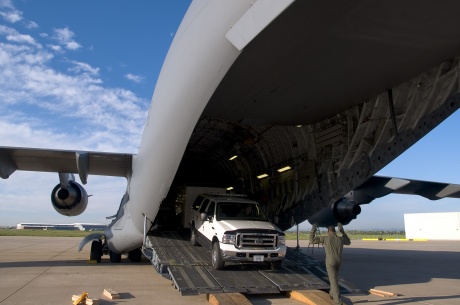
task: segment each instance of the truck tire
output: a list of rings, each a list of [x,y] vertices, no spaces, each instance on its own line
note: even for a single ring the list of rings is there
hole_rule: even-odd
[[[277,270],[281,268],[282,262],[281,260],[277,260],[279,261],[274,261],[270,263],[270,268],[273,270]]]
[[[120,263],[121,261],[121,254],[110,251],[110,259],[111,263]]]
[[[94,240],[91,245],[90,256],[90,260],[96,260],[98,264],[99,263],[100,263],[102,255],[102,243],[103,242]]]
[[[192,246],[196,246],[198,245],[197,238],[197,233],[195,228],[193,226],[191,229],[191,233],[190,242]]]
[[[129,252],[128,257],[129,258],[131,262],[140,262],[142,258],[142,252],[140,248],[137,248]]]
[[[214,270],[219,270],[223,269],[224,265],[224,261],[223,261],[218,241],[215,241],[212,247],[212,266]]]

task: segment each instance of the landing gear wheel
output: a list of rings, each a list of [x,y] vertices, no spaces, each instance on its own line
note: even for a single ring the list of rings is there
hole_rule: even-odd
[[[212,247],[212,266],[214,270],[219,270],[223,269],[224,265],[224,262],[222,258],[220,249],[219,244],[219,242],[215,242]]]
[[[277,270],[281,268],[282,262],[281,260],[277,260],[279,261],[274,261],[270,263],[270,268],[273,270]]]
[[[197,239],[196,241],[197,237],[197,233],[195,228],[193,226],[191,229],[191,235],[190,242],[192,246],[197,246],[198,244]]]
[[[115,253],[111,251],[110,252],[110,259],[111,263],[120,263],[121,261],[121,254]]]
[[[139,262],[141,261],[142,253],[140,249],[140,247],[129,252],[128,257],[131,261],[132,262]]]
[[[102,243],[103,242],[94,240],[91,245],[90,256],[90,260],[96,260],[98,264],[99,263],[100,263],[102,255]]]

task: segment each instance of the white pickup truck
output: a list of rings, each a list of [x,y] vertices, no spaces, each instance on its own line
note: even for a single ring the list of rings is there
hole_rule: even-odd
[[[222,269],[227,261],[240,262],[269,262],[272,269],[280,268],[282,260],[286,256],[285,235],[282,231],[269,221],[260,204],[254,201],[240,197],[221,195],[204,195],[198,195],[192,206],[191,219],[190,217],[191,240],[192,245],[200,244],[211,251],[213,269]]]

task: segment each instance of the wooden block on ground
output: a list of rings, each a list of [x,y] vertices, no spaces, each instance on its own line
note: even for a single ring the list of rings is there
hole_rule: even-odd
[[[330,298],[329,294],[323,291],[319,290],[300,290],[296,291],[293,291],[287,292],[287,296],[295,300],[303,303],[309,305],[329,305],[334,304],[333,300]]]
[[[100,304],[100,300],[98,299],[87,299],[86,304],[87,305],[98,305]]]
[[[84,304],[88,295],[87,291],[86,293],[85,291],[83,294],[79,296],[77,295],[72,296],[73,305],[75,305]]]
[[[397,295],[397,294],[390,292],[388,292],[380,290],[375,289],[371,289],[368,291],[372,294],[384,297],[396,297]]]
[[[252,303],[243,295],[239,293],[222,293],[220,294],[207,294],[207,299],[210,304],[215,305],[251,305]]]
[[[104,289],[103,295],[104,295],[109,298],[112,299],[118,299],[120,298],[119,294],[111,289]]]
[[[375,295],[381,297],[385,297],[385,295],[384,294],[376,293],[378,292],[368,291],[373,295]]]
[[[90,298],[88,295],[85,300],[81,302],[80,303],[80,304],[89,305],[98,305],[100,304],[100,300],[98,299]],[[74,301],[81,297],[78,295],[73,295],[72,297],[72,301]]]

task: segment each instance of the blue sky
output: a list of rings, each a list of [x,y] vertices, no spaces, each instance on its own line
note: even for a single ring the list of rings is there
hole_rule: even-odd
[[[113,0],[109,1],[83,0],[0,0],[0,146],[9,146],[136,153],[150,101],[158,75],[170,44],[190,1],[186,0],[142,1]],[[53,222],[57,223],[88,222],[106,223],[105,217],[115,213],[126,186],[126,179],[91,176],[86,187],[88,193],[93,195],[85,213],[77,217],[67,218],[56,213],[50,203],[50,192],[59,180],[56,173],[15,172],[9,179],[0,181],[0,225],[14,225],[20,222]],[[413,179],[460,183],[460,166],[457,158],[460,141],[459,114],[455,114],[378,174]],[[391,195],[363,207],[363,213],[348,227],[358,229],[389,228],[403,228],[403,213],[450,212],[460,210],[460,200],[449,199],[433,202],[417,196]],[[300,228],[310,228],[306,223]]]

